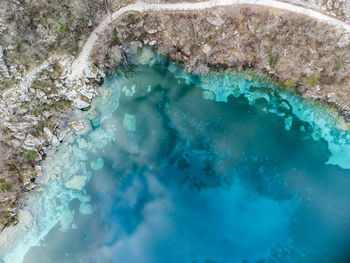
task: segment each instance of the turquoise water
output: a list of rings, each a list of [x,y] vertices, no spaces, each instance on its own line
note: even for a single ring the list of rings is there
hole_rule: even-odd
[[[175,262],[207,263],[236,262],[347,262],[350,237],[350,194],[349,133],[336,126],[336,118],[319,105],[305,101],[285,91],[280,91],[265,81],[248,81],[244,75],[231,73],[215,73],[202,77],[186,74],[179,66],[145,49],[130,57],[130,62],[117,69],[116,73],[107,78],[89,112],[77,112],[74,118],[88,120],[92,128],[84,135],[69,135],[57,152],[48,156],[45,166],[46,176],[40,181],[46,188],[32,199],[30,212],[34,217],[4,256],[4,262],[46,263],[77,262],[148,262],[170,263]]]

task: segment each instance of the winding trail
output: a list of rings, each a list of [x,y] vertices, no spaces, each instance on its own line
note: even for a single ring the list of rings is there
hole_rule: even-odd
[[[145,12],[148,11],[197,11],[216,7],[240,5],[255,5],[279,9],[304,15],[322,22],[333,25],[349,33],[350,33],[350,25],[336,18],[332,17],[320,12],[296,5],[275,0],[212,0],[204,2],[188,3],[189,2],[170,4],[152,4],[141,2],[137,2],[122,8],[108,15],[90,35],[76,60],[71,64],[71,72],[68,77],[73,80],[82,76],[86,67],[89,65],[89,58],[93,48],[98,40],[99,36],[112,22],[125,13],[129,11]]]

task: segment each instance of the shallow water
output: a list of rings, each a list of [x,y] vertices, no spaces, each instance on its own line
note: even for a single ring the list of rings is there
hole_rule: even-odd
[[[350,238],[350,208],[348,204],[350,184],[349,158],[347,154],[349,134],[336,128],[332,115],[319,106],[300,99],[285,91],[279,91],[270,84],[260,80],[248,81],[243,74],[221,73],[199,77],[186,74],[180,67],[146,49],[136,54],[131,69],[129,64],[116,70],[116,74],[108,78],[89,112],[77,114],[76,118],[85,118],[92,124],[91,132],[81,136],[71,135],[54,155],[48,157],[45,168],[47,176],[41,181],[47,187],[40,195],[40,201],[35,201],[32,210],[34,221],[27,229],[27,233],[16,241],[17,246],[6,254],[4,262],[23,262],[27,263],[94,262],[193,262],[201,263],[228,262],[346,262]]]

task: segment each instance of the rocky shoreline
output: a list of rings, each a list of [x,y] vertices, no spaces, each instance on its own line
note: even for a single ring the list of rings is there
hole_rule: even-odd
[[[187,11],[176,13],[172,12],[166,13],[128,14],[115,23],[115,28],[118,32],[118,37],[122,43],[135,41],[140,46],[144,44],[154,46],[162,53],[183,64],[187,70],[202,74],[208,72],[210,68],[223,68],[254,69],[271,77],[282,86],[297,89],[303,97],[322,101],[335,106],[348,118],[350,106],[350,94],[348,90],[349,80],[349,35],[340,32],[331,26],[316,22],[303,16],[265,8],[250,6],[235,8],[220,8],[192,13]],[[139,18],[140,22],[134,25],[130,25],[130,20]]]
[[[1,72],[4,79],[15,78],[14,84],[1,90],[0,111],[1,123],[0,144],[0,185],[4,190],[0,191],[0,230],[9,225],[16,223],[20,197],[24,193],[35,188],[35,178],[42,174],[40,162],[51,148],[57,147],[67,133],[81,131],[84,127],[84,123],[77,121],[68,123],[70,111],[76,108],[87,110],[92,99],[97,93],[97,89],[106,72],[111,72],[125,57],[127,50],[145,46],[152,47],[173,60],[183,64],[188,71],[200,74],[208,73],[212,69],[250,69],[270,77],[280,86],[298,91],[305,98],[321,101],[334,106],[348,121],[350,114],[350,94],[347,89],[350,84],[350,35],[330,25],[319,23],[304,16],[279,10],[254,6],[239,6],[237,7],[221,7],[200,11],[128,12],[114,21],[101,36],[90,57],[91,64],[87,67],[82,78],[73,80],[69,78],[71,66],[77,53],[71,52],[55,55],[43,60],[39,66],[23,73],[9,69]],[[4,70],[8,63],[20,63],[7,58],[8,48],[0,56]]]

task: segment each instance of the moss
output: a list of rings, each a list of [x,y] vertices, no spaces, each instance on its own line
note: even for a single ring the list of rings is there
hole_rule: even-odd
[[[91,105],[89,105],[89,106],[81,109],[81,111],[84,111],[85,112],[90,110],[91,109]]]
[[[4,182],[0,182],[0,192],[4,192],[11,191],[13,186],[12,185],[11,183]]]
[[[283,82],[283,86],[289,88],[291,88],[296,87],[297,83],[296,79],[292,78],[290,79],[289,79]]]
[[[319,77],[318,75],[314,75],[312,76],[308,79],[306,84],[311,87],[313,87],[319,84]]]
[[[19,221],[18,214],[16,214],[12,219],[12,223],[11,221],[12,226],[13,226],[17,225]]]
[[[60,23],[57,29],[58,33],[61,35],[63,35],[66,31],[67,29],[67,25],[64,23],[61,24]]]
[[[98,82],[98,85],[101,86],[104,82],[104,78],[102,77],[101,77]]]

